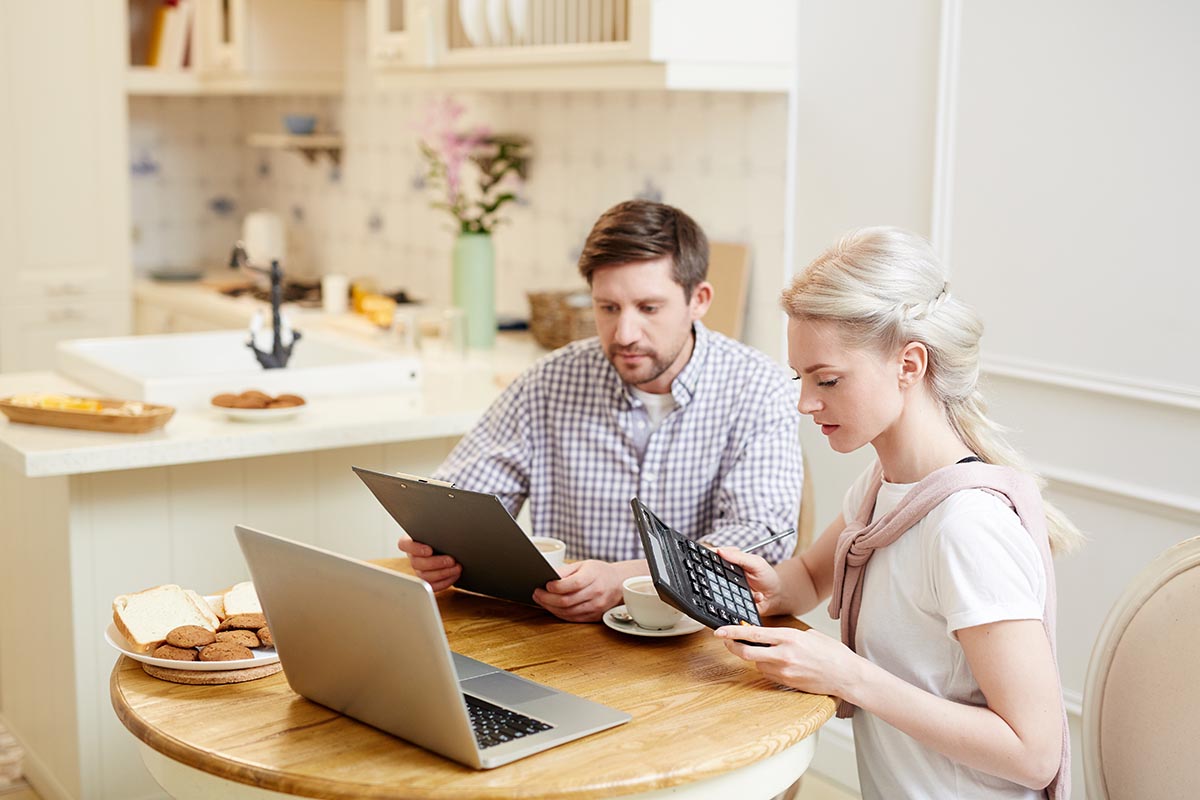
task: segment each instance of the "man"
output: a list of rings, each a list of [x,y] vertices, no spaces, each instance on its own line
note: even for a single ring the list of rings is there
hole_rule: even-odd
[[[467,489],[497,494],[513,515],[529,500],[534,534],[565,539],[569,558],[579,559],[560,569],[561,578],[536,591],[533,599],[554,614],[569,621],[595,621],[621,600],[623,579],[648,572],[629,502],[636,494],[671,527],[705,544],[744,546],[795,525],[802,478],[795,391],[785,372],[760,352],[707,329],[700,322],[711,302],[713,288],[706,280],[709,244],[701,228],[681,210],[659,203],[629,200],[604,212],[588,236],[578,266],[590,286],[599,337],[574,342],[542,358],[511,385],[453,451],[435,476]],[[437,591],[452,585],[462,572],[456,561],[404,536],[398,546],[410,556],[413,569]],[[784,557],[795,541],[786,539],[761,551],[772,562]]]

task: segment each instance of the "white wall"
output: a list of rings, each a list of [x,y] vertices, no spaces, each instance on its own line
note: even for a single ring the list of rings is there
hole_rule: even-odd
[[[1188,234],[1200,211],[1195,188],[1200,182],[1200,51],[1191,45],[1200,26],[1200,6],[1185,2],[945,0],[950,25],[944,83],[909,47],[920,41],[936,54],[939,28],[937,3],[902,13],[881,2],[855,2],[807,11],[821,16],[823,36],[815,36],[805,57],[820,74],[820,92],[809,92],[822,119],[820,134],[801,144],[810,167],[804,179],[813,207],[798,216],[799,262],[816,253],[846,227],[892,222],[932,235],[951,263],[953,291],[979,309],[985,322],[985,390],[997,418],[1050,480],[1047,493],[1090,537],[1080,554],[1058,559],[1060,667],[1074,730],[1074,799],[1084,798],[1079,723],[1088,659],[1103,618],[1125,585],[1164,548],[1200,532],[1200,494],[1191,462],[1200,448],[1200,319],[1195,310],[1200,271]],[[807,451],[817,486],[819,525],[837,514],[837,498],[867,455],[834,456],[819,442]],[[849,784],[855,782],[852,746],[843,728],[828,725],[814,766]],[[935,97],[944,87],[944,137],[934,135],[938,109],[912,100]],[[914,165],[899,165],[925,144],[929,155]],[[932,217],[922,214],[921,197],[936,194]],[[829,627],[820,608],[809,621]]]

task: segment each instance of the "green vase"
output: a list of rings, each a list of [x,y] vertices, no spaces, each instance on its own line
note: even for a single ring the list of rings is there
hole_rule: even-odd
[[[466,332],[467,346],[473,349],[487,349],[494,346],[496,329],[494,275],[494,251],[491,235],[484,233],[460,233],[453,247],[453,301],[455,306],[463,310],[466,322]]]

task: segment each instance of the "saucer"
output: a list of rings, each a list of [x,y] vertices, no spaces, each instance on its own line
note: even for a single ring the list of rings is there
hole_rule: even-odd
[[[614,607],[605,613],[602,618],[605,625],[614,630],[631,635],[649,637],[670,637],[690,634],[705,628],[703,624],[685,615],[671,628],[659,630],[646,629],[633,622],[619,622],[611,616],[616,612],[626,612],[626,608],[623,604]]]

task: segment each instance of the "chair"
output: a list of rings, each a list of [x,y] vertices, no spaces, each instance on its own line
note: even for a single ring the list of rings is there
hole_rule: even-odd
[[[1124,800],[1200,796],[1200,601],[1200,537],[1184,541],[1165,551],[1135,578],[1109,612],[1091,654],[1083,701],[1083,757],[1086,792],[1089,800]]]
[[[802,453],[802,467],[803,473],[801,494],[797,524],[797,537],[796,546],[793,555],[799,555],[813,543],[815,522],[815,499],[813,495],[812,481],[806,453]]]

